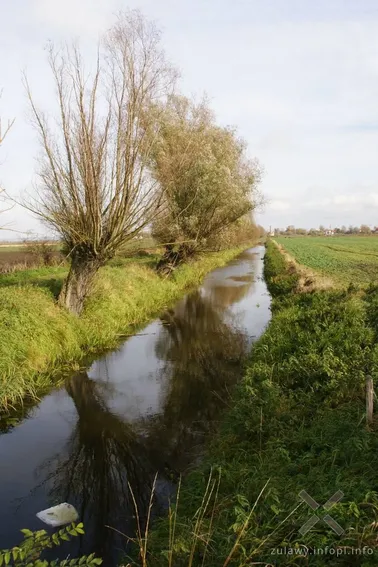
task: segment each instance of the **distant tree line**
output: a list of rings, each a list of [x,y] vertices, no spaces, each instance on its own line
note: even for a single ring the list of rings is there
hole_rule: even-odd
[[[275,235],[299,235],[320,236],[330,234],[346,234],[344,235],[362,234],[366,235],[371,234],[378,234],[378,227],[374,227],[372,228],[365,224],[360,225],[360,227],[351,225],[348,228],[344,225],[340,227],[331,228],[327,228],[322,225],[320,225],[318,229],[313,228],[309,229],[301,228],[297,228],[293,225],[289,225],[286,229],[280,228],[275,228],[274,231]]]

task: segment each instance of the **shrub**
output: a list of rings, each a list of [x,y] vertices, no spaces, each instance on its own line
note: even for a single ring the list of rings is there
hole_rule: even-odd
[[[41,559],[41,556],[45,550],[58,546],[64,541],[68,541],[72,538],[84,534],[83,524],[72,524],[50,535],[44,530],[33,532],[27,529],[21,530],[24,536],[24,540],[20,545],[7,550],[0,550],[0,566],[21,567],[75,567],[79,566],[86,567],[95,567],[102,564],[102,559],[94,557],[94,554],[74,559],[70,558],[61,561],[57,560],[49,561]]]

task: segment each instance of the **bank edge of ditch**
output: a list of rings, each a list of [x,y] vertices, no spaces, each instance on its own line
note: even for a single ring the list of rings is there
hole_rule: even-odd
[[[169,517],[154,524],[148,536],[147,553],[143,566],[203,566],[208,567],[260,565],[325,565],[365,566],[377,565],[378,495],[378,421],[369,428],[365,425],[365,382],[367,374],[377,380],[378,287],[370,287],[362,296],[351,290],[326,290],[298,293],[298,275],[273,243],[268,240],[265,258],[265,277],[273,299],[273,316],[267,331],[254,346],[242,381],[236,389],[218,433],[211,443],[201,466],[190,473],[182,482],[177,503],[172,506]],[[342,527],[343,535],[338,535],[322,519],[328,512],[322,508],[315,512],[298,496],[303,489],[322,506],[339,490],[345,495],[328,513]],[[300,529],[316,513],[320,520],[304,536]]]
[[[93,293],[87,301],[83,315],[79,318],[72,315],[58,305],[51,290],[41,285],[28,284],[4,286],[0,288],[0,415],[4,415],[12,406],[22,403],[25,398],[34,398],[51,386],[57,375],[76,368],[85,356],[119,345],[120,335],[131,333],[135,327],[145,323],[177,299],[187,290],[200,283],[206,274],[217,267],[224,265],[248,247],[244,245],[229,250],[208,254],[178,268],[170,278],[161,277],[150,267],[136,263],[102,268],[97,278]]]

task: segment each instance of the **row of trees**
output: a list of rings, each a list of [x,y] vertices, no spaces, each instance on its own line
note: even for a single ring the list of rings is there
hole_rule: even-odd
[[[24,81],[41,147],[36,194],[22,203],[60,236],[71,260],[71,268],[58,300],[73,312],[79,314],[97,271],[127,243],[148,227],[156,239],[167,247],[161,268],[169,264],[171,268],[201,250],[206,250],[248,232],[253,226],[251,214],[259,201],[257,190],[260,174],[258,163],[248,158],[245,143],[232,128],[221,127],[217,124],[206,100],[196,103],[177,93],[178,72],[169,62],[162,48],[159,30],[136,10],[119,15],[115,24],[100,41],[92,72],[87,72],[80,49],[75,45],[57,49],[51,44],[48,50],[48,58],[56,90],[58,112],[53,123],[36,103],[26,75]]]
[[[293,225],[289,225],[286,229],[282,229],[276,228],[274,231],[276,235],[308,235],[313,236],[326,234],[330,230],[331,230],[336,234],[370,234],[378,232],[378,227],[370,228],[367,224],[363,224],[359,227],[351,225],[347,228],[345,225],[331,229],[328,229],[321,225],[320,224],[319,229],[312,228],[308,230],[303,228],[297,228]]]

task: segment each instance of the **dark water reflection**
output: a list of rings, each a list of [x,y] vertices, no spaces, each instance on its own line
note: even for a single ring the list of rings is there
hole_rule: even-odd
[[[158,472],[153,510],[154,515],[164,513],[169,498],[174,496],[177,477],[198,458],[205,440],[218,420],[222,409],[228,403],[233,385],[240,378],[244,359],[254,338],[261,334],[269,319],[270,300],[262,276],[262,247],[245,252],[227,266],[211,273],[201,287],[189,294],[117,350],[96,361],[87,370],[69,377],[64,387],[49,394],[18,427],[0,437],[0,548],[14,545],[19,541],[18,530],[24,527],[40,530],[43,526],[35,516],[37,511],[66,500],[76,506],[86,527],[86,536],[62,549],[61,554],[95,552],[106,557],[106,565],[115,564],[120,550],[125,548],[127,540],[110,526],[132,537],[135,532],[134,498],[143,523],[148,511],[151,489]]]

